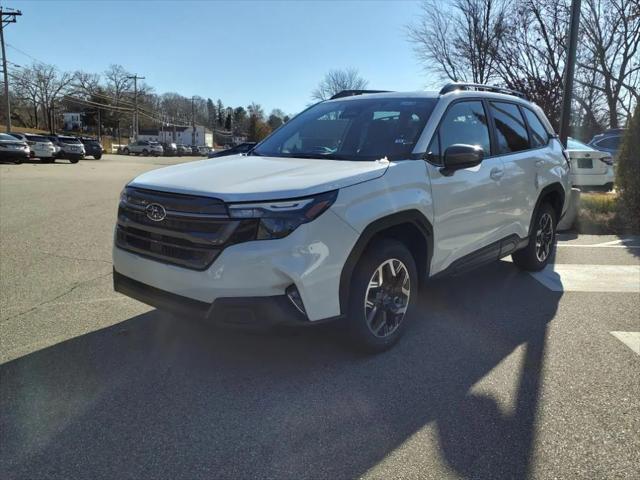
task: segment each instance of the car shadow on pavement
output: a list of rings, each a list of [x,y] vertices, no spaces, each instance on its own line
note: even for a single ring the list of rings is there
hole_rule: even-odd
[[[420,453],[398,464],[416,463],[422,474],[402,472],[402,476],[425,477],[430,465],[444,464],[466,479],[527,478],[531,457],[544,361],[547,324],[554,318],[561,293],[551,292],[511,264],[500,262],[466,275],[429,282],[422,289],[419,307],[405,336],[395,349],[377,356],[366,356],[350,351],[341,328],[334,326],[263,333],[234,332],[152,311],[113,326],[78,337],[1,365],[0,476],[4,478],[189,478],[239,478],[342,479],[358,477],[386,462],[407,441],[418,442]],[[512,412],[504,413],[495,397],[472,388],[508,357],[507,383],[515,381]],[[416,434],[429,425],[437,434],[437,447],[430,450]],[[510,356],[516,349],[524,360],[519,363]],[[394,478],[394,469],[379,477]]]

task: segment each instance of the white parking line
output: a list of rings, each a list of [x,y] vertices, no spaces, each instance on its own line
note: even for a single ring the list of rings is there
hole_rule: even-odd
[[[610,333],[637,354],[640,355],[640,332],[629,332],[615,331],[611,331]]]
[[[553,264],[538,272],[530,273],[534,278],[552,291],[563,292],[621,292],[640,293],[640,265],[584,265],[562,264]]]

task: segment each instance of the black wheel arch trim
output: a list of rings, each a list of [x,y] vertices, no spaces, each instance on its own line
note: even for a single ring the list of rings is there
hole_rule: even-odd
[[[558,212],[556,212],[557,214],[556,222],[559,222],[563,214],[565,201],[567,193],[559,182],[555,182],[544,187],[540,192],[537,199],[536,204],[531,217],[529,229],[529,236],[533,232],[534,224],[536,216],[540,206],[545,198],[551,193],[559,193],[561,200],[561,204]],[[555,205],[552,205],[554,208],[555,210]]]
[[[356,266],[367,247],[373,238],[386,231],[396,226],[408,223],[416,227],[423,237],[426,244],[426,257],[424,265],[416,265],[420,277],[426,278],[429,274],[430,267],[433,250],[433,227],[427,218],[419,210],[413,209],[399,212],[377,219],[371,223],[363,230],[351,251],[342,269],[339,288],[339,301],[341,314],[345,314],[348,308],[348,302],[352,276]]]

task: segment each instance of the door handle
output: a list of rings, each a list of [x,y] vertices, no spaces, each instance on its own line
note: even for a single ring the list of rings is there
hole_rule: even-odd
[[[504,170],[501,168],[495,167],[491,169],[490,174],[491,179],[496,180],[496,181],[501,179],[502,178],[504,174]]]
[[[544,166],[545,162],[544,160],[537,160],[535,163],[535,164],[537,167],[541,167]]]

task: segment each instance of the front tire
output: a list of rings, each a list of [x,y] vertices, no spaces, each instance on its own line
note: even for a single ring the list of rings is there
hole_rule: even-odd
[[[382,352],[392,347],[401,338],[406,326],[406,314],[416,302],[418,289],[417,270],[413,256],[404,244],[395,240],[382,239],[374,242],[367,249],[356,267],[352,278],[347,321],[351,338],[357,348],[372,353]]]
[[[96,160],[100,160],[102,157],[102,155],[94,155],[94,159]]]
[[[123,150],[123,154],[128,156],[129,154],[130,156],[130,150],[128,148],[124,148]]]
[[[19,158],[15,158],[13,162],[14,164],[18,165],[23,163],[23,160],[22,159],[18,157]]]
[[[524,270],[529,271],[541,271],[548,263],[553,254],[555,248],[556,222],[556,213],[552,206],[548,203],[542,203],[537,211],[529,241],[526,247],[512,254],[512,258],[515,265]]]

